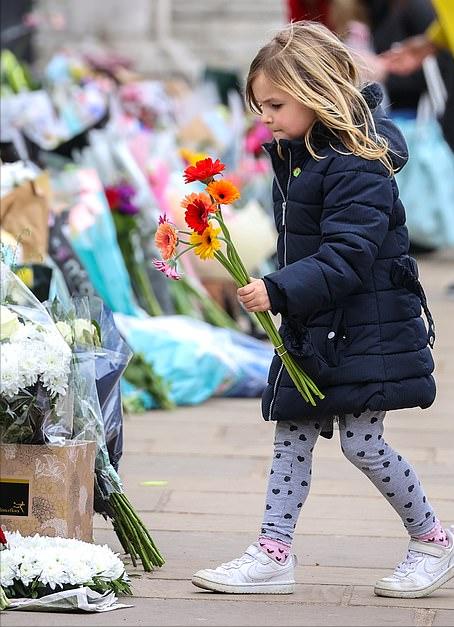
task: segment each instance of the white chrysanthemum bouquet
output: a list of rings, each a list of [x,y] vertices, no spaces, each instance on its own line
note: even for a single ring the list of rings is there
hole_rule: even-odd
[[[70,371],[71,351],[42,305],[5,264],[1,263],[0,279],[1,283],[0,298],[0,443],[37,443],[67,437],[72,427],[66,423],[70,418],[65,401]]]
[[[86,587],[99,593],[112,592],[121,595],[132,594],[128,577],[123,562],[107,545],[96,545],[73,539],[35,535],[31,536],[23,536],[18,532],[9,532],[4,533],[6,543],[0,555],[0,585],[9,601],[18,598],[39,598],[60,591]]]

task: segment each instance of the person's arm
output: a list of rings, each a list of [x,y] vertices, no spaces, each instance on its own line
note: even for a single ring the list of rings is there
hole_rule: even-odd
[[[429,39],[426,33],[410,38],[398,44],[394,44],[391,49],[380,55],[385,65],[386,70],[390,73],[404,76],[412,73],[421,68],[424,59],[431,55],[436,54],[438,49],[435,43]]]
[[[337,164],[337,159],[324,177],[324,205],[321,218],[321,243],[317,253],[286,266],[264,278],[273,313],[308,317],[316,311],[331,308],[351,293],[360,288],[368,278],[379,249],[388,231],[389,216],[393,203],[392,181],[380,163],[349,156],[341,161],[342,170]]]
[[[440,20],[435,20],[423,34],[409,38],[398,44],[396,44],[389,50],[380,55],[385,65],[386,70],[390,73],[401,75],[408,75],[421,68],[423,62],[428,56],[437,54],[442,49],[450,49],[450,44],[447,33]]]

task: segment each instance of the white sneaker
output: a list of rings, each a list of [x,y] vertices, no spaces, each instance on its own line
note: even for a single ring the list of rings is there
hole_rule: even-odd
[[[416,540],[410,540],[407,556],[396,568],[393,574],[378,581],[375,586],[374,593],[379,596],[405,598],[417,598],[427,596],[437,589],[454,576],[454,537],[452,531],[446,530],[450,543],[446,548],[440,545]]]
[[[295,591],[294,568],[298,562],[295,555],[290,555],[285,564],[282,565],[271,559],[259,548],[258,544],[254,543],[248,547],[243,556],[221,565],[215,569],[206,569],[200,570],[193,575],[192,582],[195,586],[212,591],[233,593],[289,594]]]

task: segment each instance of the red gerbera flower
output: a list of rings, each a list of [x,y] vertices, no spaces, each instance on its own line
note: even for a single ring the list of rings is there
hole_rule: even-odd
[[[210,197],[205,193],[198,194],[193,194],[186,196],[181,205],[186,208],[185,217],[186,222],[189,227],[201,235],[207,227],[209,214],[216,211],[216,206],[212,204]]]
[[[218,159],[214,162],[209,157],[205,159],[197,161],[195,166],[188,166],[184,171],[184,177],[185,183],[188,183],[196,181],[200,181],[206,184],[211,181],[214,176],[220,173],[225,169],[225,165]]]

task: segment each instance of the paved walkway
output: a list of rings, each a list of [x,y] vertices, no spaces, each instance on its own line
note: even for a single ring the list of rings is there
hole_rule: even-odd
[[[415,600],[384,599],[373,596],[373,584],[403,557],[407,543],[404,530],[391,507],[340,453],[337,434],[330,442],[321,437],[315,454],[312,489],[298,525],[294,550],[299,556],[296,594],[287,596],[223,595],[196,590],[190,583],[191,574],[199,568],[213,566],[240,555],[248,544],[255,539],[261,520],[274,428],[260,419],[258,399],[213,399],[203,405],[169,412],[158,411],[125,419],[125,448],[121,469],[127,493],[143,517],[168,562],[158,571],[133,578],[134,607],[100,615],[64,615],[11,612],[2,616],[1,625],[73,625],[246,626],[385,625],[454,626],[454,581],[430,598]],[[390,413],[387,422],[387,439],[412,461],[443,521],[454,523],[454,301],[447,298],[444,289],[454,278],[453,257],[420,260],[421,274],[437,326],[436,360],[439,391],[435,405],[427,411],[411,410]],[[110,525],[96,515],[95,541],[121,550]],[[166,487],[144,487],[142,481],[167,480]]]

